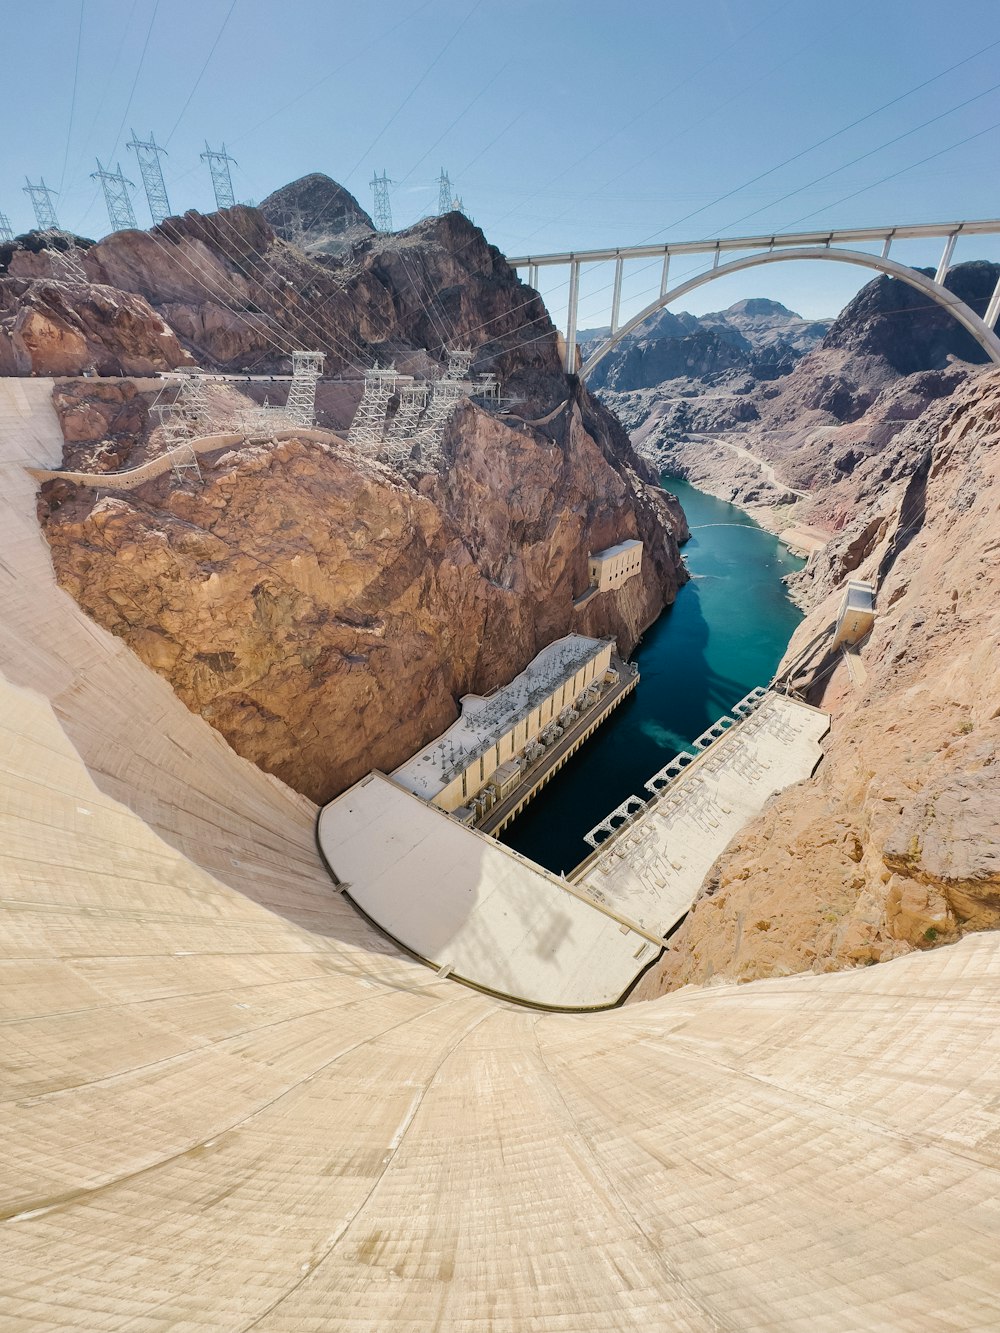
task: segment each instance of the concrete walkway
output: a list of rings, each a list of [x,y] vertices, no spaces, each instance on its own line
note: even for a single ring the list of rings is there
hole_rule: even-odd
[[[132,468],[116,472],[94,473],[53,468],[28,468],[31,475],[38,481],[61,480],[96,489],[115,491],[128,491],[171,470],[188,462],[192,455],[205,454],[228,448],[238,448],[253,444],[261,444],[290,439],[307,439],[327,443],[347,444],[346,439],[332,432],[315,428],[294,427],[258,434],[251,432],[220,433],[193,438]]]

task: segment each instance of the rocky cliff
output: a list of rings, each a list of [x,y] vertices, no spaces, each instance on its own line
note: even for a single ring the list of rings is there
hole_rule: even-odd
[[[996,756],[1000,727],[1000,577],[997,559],[1000,542],[1000,371],[990,369],[961,387],[899,433],[898,474],[871,490],[860,511],[800,577],[803,597],[813,606],[790,647],[788,660],[803,667],[802,682],[815,678],[806,698],[833,714],[826,758],[813,779],[783,794],[725,851],[656,975],[647,979],[644,995],[692,982],[737,981],[804,970],[824,971],[869,964],[954,940],[967,931],[1000,926],[1000,792]],[[823,645],[848,574],[873,580],[877,590],[877,624],[857,655],[828,655]]]
[[[39,508],[59,579],[93,617],[123,639],[244,755],[315,799],[326,800],[373,767],[393,768],[454,719],[461,694],[489,690],[517,673],[542,646],[570,630],[616,638],[627,652],[685,579],[676,542],[687,534],[683,517],[609,412],[561,370],[555,334],[541,303],[460,213],[433,219],[397,236],[363,235],[344,257],[309,257],[274,232],[257,209],[239,208],[206,217],[190,213],[147,232],[119,232],[87,250],[84,262],[91,280],[78,299],[112,286],[143,301],[206,366],[282,362],[267,334],[329,349],[327,371],[347,368],[348,378],[322,385],[327,424],[344,427],[360,392],[357,366],[390,359],[425,375],[439,369],[450,345],[472,347],[475,371],[493,371],[509,406],[502,412],[465,402],[449,423],[438,470],[407,478],[335,436],[261,443],[200,456],[200,474],[166,475],[110,497],[60,480],[45,485]],[[158,449],[147,393],[82,378],[56,387],[68,466],[100,471],[132,466]],[[646,557],[642,577],[574,606],[587,586],[587,554],[630,536],[643,539]],[[217,401],[215,427],[225,429],[238,403]]]
[[[900,280],[881,276],[865,286],[836,319],[819,346],[799,359],[789,373],[772,384],[741,372],[700,384],[674,382],[643,391],[602,395],[627,424],[640,451],[664,469],[749,510],[762,522],[778,531],[796,521],[836,532],[855,513],[867,490],[896,474],[901,464],[895,439],[908,423],[951,394],[986,362],[985,353],[949,313]],[[953,267],[946,285],[979,313],[983,313],[1000,271],[997,264],[971,262]]]
[[[468,404],[454,420],[446,444],[446,468],[415,486],[347,444],[294,440],[201,456],[201,477],[179,482],[169,474],[129,492],[101,498],[91,489],[48,482],[39,508],[59,580],[96,620],[121,637],[244,755],[318,801],[328,799],[373,767],[392,769],[454,719],[461,694],[487,691],[516,674],[545,643],[572,630],[616,637],[626,651],[672,597],[683,574],[672,529],[685,534],[680,510],[620,455],[613,427],[578,389],[546,430],[508,422]],[[647,556],[644,573],[618,592],[589,599],[579,612],[572,603],[587,587],[587,553],[629,535],[643,538]]]
[[[306,253],[340,255],[351,249],[354,244],[374,234],[375,229],[370,217],[347,190],[322,173],[313,173],[273,192],[259,204],[259,210],[278,236]]]

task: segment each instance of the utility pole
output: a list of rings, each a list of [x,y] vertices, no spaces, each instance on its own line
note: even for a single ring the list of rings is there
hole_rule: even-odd
[[[384,169],[382,175],[374,174],[370,184],[374,194],[373,218],[376,230],[381,233],[392,233],[392,223],[391,206],[389,196],[389,187],[395,183],[388,178]]]
[[[0,242],[11,242],[15,239],[8,217],[4,213],[0,213]]]
[[[453,188],[447,172],[442,168],[438,181],[439,189],[438,214],[442,215],[452,210],[453,206]]]
[[[200,155],[202,160],[208,162],[216,201],[217,209],[235,207],[235,200],[230,171],[230,163],[238,165],[237,161],[229,156],[223,143],[221,151],[210,149],[206,140],[206,151]]]
[[[128,189],[134,189],[133,183],[124,177],[119,162],[116,173],[105,169],[97,158],[98,171],[91,174],[91,178],[101,181],[112,232],[136,228],[136,222]]]
[[[162,171],[159,155],[166,154],[166,149],[156,145],[152,131],[150,132],[148,142],[140,141],[133,129],[132,140],[126,145],[135,151],[137,158],[150,213],[154,224],[160,224],[170,213],[170,207]]]
[[[34,186],[26,176],[26,186],[22,189],[30,197],[38,229],[42,231],[60,229],[53,202],[52,197],[56,192],[45,185],[44,178],[40,176],[40,184]]]

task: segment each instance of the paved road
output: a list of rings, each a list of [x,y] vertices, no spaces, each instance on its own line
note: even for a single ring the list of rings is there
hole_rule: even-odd
[[[692,435],[692,439],[698,438],[722,445],[755,464],[764,474],[769,481],[776,489],[783,490],[802,499],[810,499],[809,493],[792,487],[783,482],[777,477],[774,467],[769,463],[755,455],[751,451],[724,438],[721,433],[699,432],[697,436]]]

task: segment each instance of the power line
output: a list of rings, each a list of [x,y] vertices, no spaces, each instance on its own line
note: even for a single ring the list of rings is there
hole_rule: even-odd
[[[176,120],[165,141],[165,147],[168,145],[181,122],[199,86],[231,17],[236,5],[236,0],[231,0],[230,6],[217,33],[214,41],[198,74],[194,84],[178,115]]]
[[[65,178],[74,120],[82,39],[84,12],[84,0],[80,0],[80,9],[73,80],[68,128],[66,142],[58,192],[62,192]]]
[[[999,128],[1000,121],[989,126],[911,164],[883,177],[878,180],[847,195],[822,209],[806,215],[787,225],[791,226],[815,216],[815,212],[825,211],[825,208],[836,207],[849,200],[930,161],[942,156]]]
[[[989,88],[938,114],[876,147],[825,173],[804,185],[737,219],[721,230],[727,230],[817,185],[837,174],[878,153],[946,117],[972,104],[1000,88],[1000,82]]]
[[[152,31],[157,15],[160,0],[154,0],[153,10],[150,19],[133,82],[129,94],[124,113],[108,158],[113,157],[125,125],[139,79],[149,44]]]
[[[642,243],[655,239],[666,231],[694,217],[816,150],[900,102],[999,45],[1000,39],[997,39],[968,56],[877,107],[869,112],[764,171],[720,195],[705,205],[691,212],[644,238]]]
[[[349,180],[368,157],[372,151],[409,102],[456,39],[476,11],[481,7],[483,0],[474,0],[474,2],[436,55],[427,66],[424,71],[369,145],[356,163],[343,179]]]

